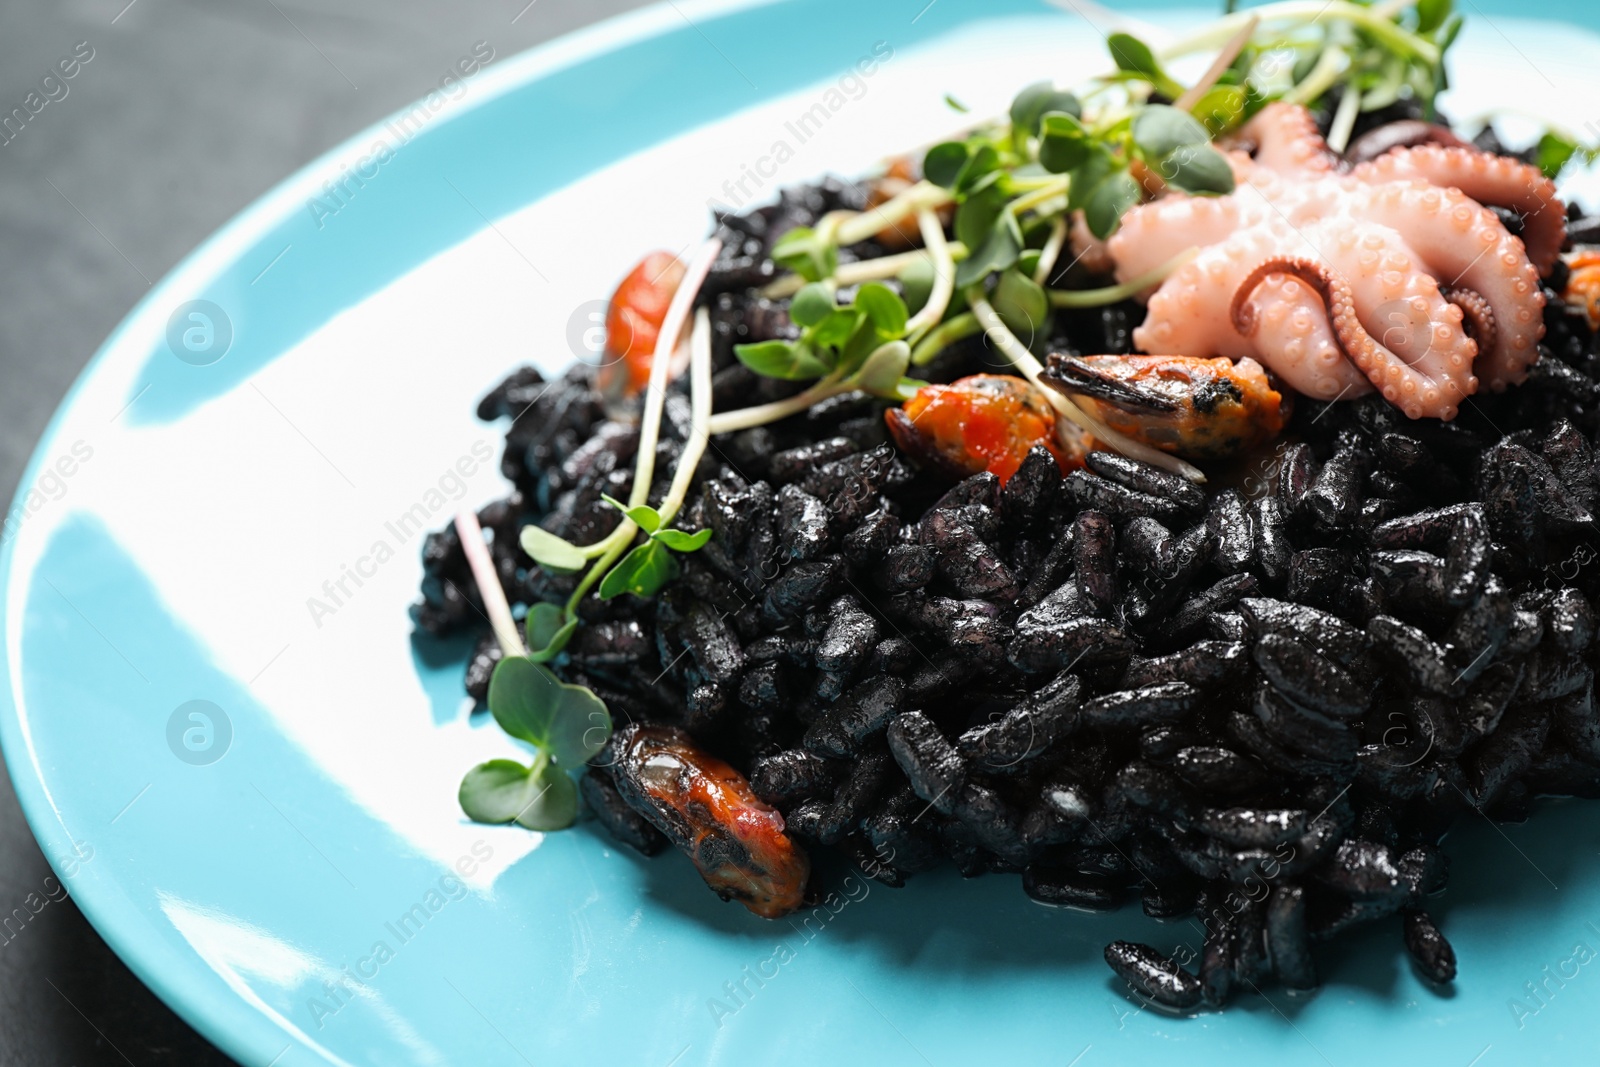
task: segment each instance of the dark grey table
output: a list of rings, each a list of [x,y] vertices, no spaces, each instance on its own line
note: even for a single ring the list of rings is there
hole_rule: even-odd
[[[0,10],[0,119],[23,107],[26,119],[0,128],[0,483],[9,502],[32,447],[64,393],[99,344],[137,300],[188,251],[259,195],[323,151],[433,88],[450,65],[482,40],[502,58],[590,22],[642,5],[638,0],[96,0],[27,0]],[[69,900],[62,897],[6,782],[0,789],[0,916],[34,895],[51,901],[15,935],[0,941],[0,1064],[32,1067],[120,1065],[210,1065],[231,1063],[160,1003],[108,949]],[[62,79],[57,64],[66,57],[74,76]]]

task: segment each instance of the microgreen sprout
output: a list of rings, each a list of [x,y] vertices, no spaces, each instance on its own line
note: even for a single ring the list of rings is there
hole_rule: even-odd
[[[673,553],[691,553],[703,547],[711,539],[712,531],[707,529],[692,533],[664,527],[661,513],[648,505],[628,506],[605,495],[604,501],[619,509],[645,533],[647,540],[632,549],[602,578],[598,594],[602,600],[629,593],[642,598],[654,596],[664,586],[679,576],[679,565],[673,557]]]
[[[504,732],[534,748],[531,765],[499,758],[477,765],[465,775],[458,792],[459,804],[470,819],[487,823],[515,823],[537,831],[559,830],[571,825],[577,814],[577,790],[568,772],[582,765],[602,747],[612,731],[608,707],[588,689],[564,683],[543,663],[558,653],[577,624],[553,605],[535,605],[526,619],[529,646],[524,646],[474,513],[465,510],[456,519],[457,531],[503,654],[490,677],[488,708]]]
[[[810,282],[796,293],[790,305],[790,318],[802,333],[795,341],[774,340],[734,346],[735,355],[745,366],[764,376],[794,381],[818,381],[817,389],[829,395],[860,390],[890,399],[905,400],[925,383],[904,377],[911,353],[905,340],[913,322],[903,297],[881,282],[861,284],[850,304],[839,305],[832,281]],[[725,417],[712,419],[713,432],[726,432],[736,425]],[[809,390],[807,406],[825,397]]]

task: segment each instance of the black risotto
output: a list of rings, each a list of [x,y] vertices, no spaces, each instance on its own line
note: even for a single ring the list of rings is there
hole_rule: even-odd
[[[808,846],[831,846],[888,886],[946,862],[964,874],[1018,873],[1028,895],[1050,904],[1109,910],[1136,896],[1152,917],[1196,916],[1207,936],[1194,972],[1145,946],[1118,941],[1105,950],[1109,965],[1155,1003],[1184,1010],[1274,980],[1293,990],[1317,985],[1312,947],[1362,922],[1392,922],[1422,975],[1441,983],[1455,977],[1455,955],[1426,910],[1449,876],[1442,838],[1459,817],[1524,820],[1538,796],[1600,796],[1600,720],[1594,696],[1600,350],[1584,319],[1565,310],[1562,265],[1548,283],[1546,350],[1525,387],[1468,402],[1457,422],[1411,421],[1377,397],[1331,405],[1299,401],[1287,434],[1264,452],[1213,472],[1207,488],[1106,452],[1066,478],[1040,447],[1004,487],[987,472],[953,484],[915,466],[886,439],[883,400],[847,395],[777,424],[713,439],[680,525],[716,534],[657,599],[584,600],[582,626],[555,670],[603,697],[618,722],[673,723],[740,770]],[[565,599],[577,578],[547,573],[521,552],[516,531],[534,522],[578,544],[602,539],[621,518],[600,496],[627,497],[638,431],[606,416],[586,365],[552,382],[524,367],[481,401],[481,419],[511,418],[501,467],[515,491],[479,514],[513,604]],[[756,376],[734,360],[732,344],[794,335],[783,303],[754,295],[775,273],[766,253],[777,236],[837,208],[861,208],[861,189],[833,180],[785,192],[776,205],[718,220],[724,251],[700,297],[714,321],[717,410],[778,399],[798,387]],[[428,537],[418,627],[432,634],[480,633],[465,685],[482,702],[498,651],[453,527]],[[1058,316],[1052,352],[1126,353],[1143,309],[1133,303]],[[667,841],[624,802],[602,769],[589,768],[581,786],[590,810],[615,837],[649,855]],[[680,378],[667,398],[652,500],[663,495],[690,427],[687,383]],[[953,347],[922,375],[936,382],[1008,367],[978,336]]]

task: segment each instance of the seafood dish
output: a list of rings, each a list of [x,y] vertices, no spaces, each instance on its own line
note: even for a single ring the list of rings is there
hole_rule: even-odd
[[[1163,50],[1114,33],[1107,74],[1068,89],[1040,81],[992,121],[956,115],[954,139],[890,159],[876,175],[790,187],[762,207],[716,216],[712,238],[685,257],[653,252],[629,270],[610,303],[605,357],[550,378],[523,366],[486,394],[477,415],[506,423],[502,469],[512,491],[427,538],[418,631],[474,636],[465,689],[530,755],[466,770],[459,799],[468,818],[552,833],[581,821],[647,855],[681,851],[717,894],[769,919],[816,905],[813,859],[829,851],[891,888],[935,868],[1010,878],[1041,904],[1103,911],[1129,903],[1202,932],[1197,954],[1117,940],[1104,957],[1134,999],[1180,1013],[1212,1009],[1265,988],[1316,989],[1318,947],[1365,923],[1388,925],[1424,979],[1445,987],[1458,968],[1433,904],[1450,879],[1447,832],[1464,819],[1535,819],[1540,797],[1600,798],[1600,715],[1595,702],[1600,403],[1600,224],[1558,195],[1557,175],[1594,154],[1555,130],[1524,152],[1450,122],[1435,108],[1460,20],[1449,3],[1333,3],[1249,8]],[[1187,83],[1172,73],[1184,55],[1211,62]]]

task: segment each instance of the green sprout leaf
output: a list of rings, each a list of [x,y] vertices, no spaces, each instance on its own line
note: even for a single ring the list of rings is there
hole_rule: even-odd
[[[536,760],[530,778],[535,790],[533,801],[514,819],[517,823],[531,830],[546,832],[565,829],[575,824],[578,807],[578,797],[576,785],[566,770],[552,762]]]
[[[1244,87],[1237,85],[1217,85],[1205,93],[1190,111],[1202,122],[1212,137],[1218,136],[1234,128],[1242,122],[1247,115],[1248,93]]]
[[[545,663],[557,656],[565,647],[575,631],[579,621],[576,616],[569,617],[563,608],[554,604],[541,602],[532,606],[525,621],[526,637],[530,652],[528,658],[537,663]]]
[[[870,354],[852,380],[858,387],[871,394],[892,399],[898,397],[900,383],[909,365],[911,350],[904,340],[895,340],[881,346]]]
[[[927,257],[921,257],[914,260],[902,270],[899,279],[905,304],[912,315],[918,312],[926,305],[936,284],[937,272],[932,259]]]
[[[464,776],[458,791],[458,799],[465,814],[475,822],[490,824],[510,823],[534,804],[539,787],[535,784],[529,767],[512,760],[496,759],[475,766]]]
[[[1041,334],[1050,310],[1049,300],[1043,288],[1018,270],[1007,270],[1001,275],[992,300],[992,306],[1011,331],[1025,340]]]
[[[806,285],[793,298],[789,313],[794,324],[802,328],[806,328],[816,325],[835,309],[836,303],[833,289],[826,283],[814,282]]]
[[[1546,132],[1538,143],[1536,153],[1537,164],[1546,177],[1554,180],[1579,150],[1579,146],[1569,139],[1553,132]]]
[[[1417,31],[1421,34],[1429,34],[1444,24],[1453,12],[1453,0],[1418,0],[1416,7],[1418,19]]]
[[[1126,72],[1139,74],[1152,78],[1160,75],[1163,71],[1149,46],[1137,38],[1124,32],[1117,32],[1107,37],[1107,43],[1114,61],[1119,69]]]
[[[833,360],[828,350],[840,348],[847,344],[866,319],[863,313],[851,306],[837,309],[809,331],[805,338],[814,346],[816,358],[831,369]]]
[[[809,281],[816,282],[831,276],[838,268],[838,251],[836,246],[826,241],[814,229],[807,227],[799,227],[790,231],[777,241],[771,253],[774,260]]]
[[[1188,112],[1167,105],[1148,105],[1141,109],[1133,119],[1131,134],[1135,144],[1147,159],[1152,161],[1166,158],[1178,149],[1188,146],[1208,144],[1209,136],[1204,125]]]
[[[1119,70],[1145,79],[1163,94],[1174,99],[1182,95],[1184,88],[1166,73],[1147,44],[1126,32],[1116,32],[1106,38],[1111,55]]]
[[[653,539],[675,552],[684,553],[692,553],[705,546],[712,537],[713,531],[709,529],[703,529],[692,534],[677,529],[664,529],[653,535]]]
[[[1235,189],[1235,181],[1232,169],[1224,156],[1208,144],[1185,146],[1177,149],[1157,164],[1157,170],[1165,181],[1178,188],[1191,193],[1228,194]]]
[[[1443,28],[1436,36],[1441,57],[1448,52],[1455,42],[1464,25],[1465,19],[1460,14],[1452,14],[1448,18]],[[1442,62],[1439,69],[1443,69]]]
[[[970,108],[952,95],[948,93],[943,98],[946,105],[956,112],[964,114],[969,112]]]
[[[954,284],[963,288],[983,279],[993,272],[1006,269],[1016,263],[1023,246],[1022,236],[1015,218],[1008,212],[1001,212],[988,233],[970,257],[958,264]]]
[[[1081,103],[1074,93],[1057,89],[1051,81],[1041,81],[1022,90],[1013,101],[1010,110],[1010,119],[1014,128],[1029,134],[1040,134],[1041,121],[1046,114],[1054,112],[1066,113],[1074,118],[1081,118],[1082,110]]]
[[[680,572],[679,565],[664,545],[654,539],[634,548],[607,574],[600,584],[599,595],[603,601],[627,593],[643,598],[654,596],[664,586],[677,578]]]
[[[567,541],[535,525],[529,525],[522,529],[519,539],[524,552],[538,563],[549,568],[562,571],[574,571],[582,569],[589,557],[583,550]]]
[[[577,813],[577,793],[575,784],[566,772],[541,755],[530,768],[511,760],[492,760],[475,767],[464,777],[458,792],[458,799],[464,812],[476,822],[491,824],[516,823],[535,831],[553,831],[568,828],[575,822]]]
[[[506,656],[496,666],[489,685],[488,705],[497,722],[508,735],[534,745],[565,766],[579,766],[597,753],[611,733],[611,719],[605,703],[586,687],[563,683],[546,667],[522,656]]]
[[[969,249],[977,249],[991,232],[997,220],[1005,213],[1008,200],[1003,190],[996,184],[965,200],[957,210],[954,222],[955,236]]]
[[[1071,172],[1068,202],[1069,211],[1083,209],[1094,190],[1113,172],[1123,167],[1105,146],[1097,143],[1092,146],[1088,158]]]
[[[1070,172],[1082,164],[1088,157],[1093,137],[1074,115],[1061,112],[1052,112],[1042,117],[1039,162],[1047,171],[1058,174]]]
[[[648,505],[631,506],[608,495],[602,494],[603,501],[622,512],[639,527],[648,534],[654,533],[661,526],[661,517],[656,509]]]
[[[839,348],[838,357],[834,366],[835,372],[846,377],[854,374],[871,353],[882,341],[874,325],[864,312],[858,312],[854,331]]]
[[[978,146],[968,157],[954,183],[954,189],[959,194],[970,195],[982,188],[986,179],[998,178],[1000,171],[1000,157],[994,146],[986,143]]]
[[[905,302],[891,289],[880,283],[873,282],[861,286],[852,305],[865,314],[879,338],[886,341],[905,336],[909,314]]]
[[[927,180],[946,188],[953,189],[960,174],[967,162],[969,155],[968,146],[962,142],[944,142],[929,149],[924,158],[923,171]]]
[[[736,345],[734,351],[739,361],[759,375],[787,380],[808,380],[820,377],[828,371],[828,366],[820,360],[805,346],[777,340],[757,343]]]
[[[1139,202],[1141,195],[1139,185],[1124,169],[1110,175],[1095,188],[1084,205],[1085,217],[1092,233],[1102,239],[1108,238],[1116,229],[1124,212]]]

